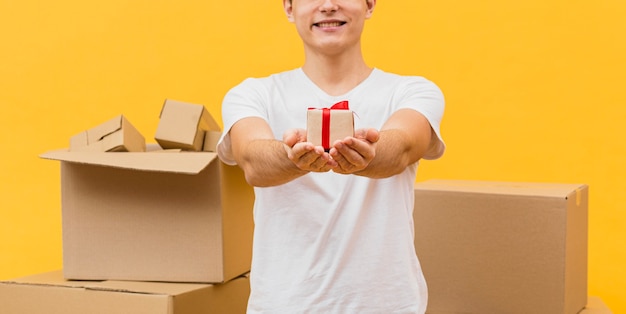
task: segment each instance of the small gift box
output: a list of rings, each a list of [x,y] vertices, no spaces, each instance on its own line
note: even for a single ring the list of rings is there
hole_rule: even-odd
[[[327,152],[334,141],[344,139],[345,137],[354,136],[354,116],[348,105],[348,101],[342,101],[328,108],[310,108],[307,112],[307,140],[317,146],[322,146]]]

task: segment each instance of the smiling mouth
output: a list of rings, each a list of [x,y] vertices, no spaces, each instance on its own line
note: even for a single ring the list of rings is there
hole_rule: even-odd
[[[338,27],[343,25],[347,23],[346,22],[338,21],[333,21],[331,22],[324,22],[314,23],[313,25],[316,27],[325,28]]]

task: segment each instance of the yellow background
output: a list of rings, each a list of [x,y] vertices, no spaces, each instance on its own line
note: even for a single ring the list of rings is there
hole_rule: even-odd
[[[423,161],[418,180],[433,178],[573,183],[590,184],[589,239],[589,294],[599,296],[617,313],[626,312],[626,270],[624,194],[626,190],[626,91],[626,21],[626,3],[622,0],[435,1],[381,0],[365,29],[364,52],[368,64],[394,73],[423,75],[435,81],[446,94],[447,108],[442,130],[449,149],[440,161]],[[219,120],[221,99],[228,89],[248,76],[262,76],[301,65],[302,46],[292,25],[285,18],[279,0],[200,1],[178,0],[58,0],[0,0],[0,145],[2,160],[0,167],[0,280],[62,268],[61,241],[59,163],[38,158],[39,153],[68,146],[68,137],[123,113],[152,143],[161,104],[166,97],[205,105]]]

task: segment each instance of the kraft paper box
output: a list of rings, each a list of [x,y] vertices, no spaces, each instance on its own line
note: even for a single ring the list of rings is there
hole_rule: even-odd
[[[307,112],[307,140],[317,146],[323,146],[325,150],[329,150],[333,143],[338,140],[343,140],[345,137],[354,136],[354,113],[348,109],[348,102],[344,101],[331,106],[333,107],[320,109],[310,108]]]
[[[222,132],[214,131],[206,131],[205,134],[203,149],[203,151],[210,152],[217,152],[217,145],[222,134]]]
[[[7,281],[0,281],[0,312],[9,314],[178,314],[245,313],[249,294],[249,280],[244,275],[223,284],[192,284],[122,281],[65,281],[61,271],[57,271],[29,276]]]
[[[135,152],[141,152],[146,150],[146,145],[144,137],[137,130],[122,114],[116,117],[88,130],[82,132],[71,137],[69,151],[76,151],[105,152],[122,152],[126,151]]]
[[[160,146],[165,149],[179,149],[193,151],[202,151],[204,143],[205,133],[208,131],[221,131],[220,127],[203,105],[187,103],[175,100],[167,99],[163,105],[160,116],[159,123],[156,130],[155,139]]]
[[[587,245],[588,187],[583,184],[564,184],[443,180],[431,180],[415,184],[415,205],[414,210],[415,246],[429,290],[428,313],[523,313],[574,314],[582,310],[587,302]]]
[[[152,151],[152,144],[145,153],[92,153],[61,150],[44,153],[41,158],[61,161],[61,196],[64,275],[66,279],[95,280],[125,280],[214,283],[226,281],[250,271],[253,226],[252,211],[254,196],[252,187],[248,185],[239,167],[224,165],[217,157],[217,153],[203,152],[170,152]]]

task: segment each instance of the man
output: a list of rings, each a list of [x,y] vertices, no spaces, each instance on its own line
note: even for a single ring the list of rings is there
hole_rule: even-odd
[[[251,293],[248,306],[249,313],[424,313],[427,301],[426,284],[413,246],[413,189],[418,161],[422,158],[436,159],[442,155],[445,147],[438,132],[444,105],[443,97],[436,85],[421,77],[400,76],[369,67],[364,61],[361,51],[361,36],[365,21],[371,17],[377,0],[282,0],[289,21],[294,23],[304,45],[305,61],[301,68],[263,78],[247,79],[227,93],[223,102],[224,135],[218,146],[218,154],[225,163],[239,165],[243,170],[247,181],[255,187],[255,228],[251,277]],[[306,110],[310,107],[327,107],[345,99],[356,114],[354,136],[336,141],[328,152],[306,140]]]

